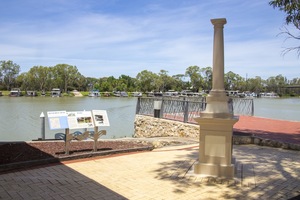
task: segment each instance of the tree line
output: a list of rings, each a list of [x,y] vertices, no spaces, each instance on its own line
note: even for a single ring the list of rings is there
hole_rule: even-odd
[[[12,88],[19,88],[24,91],[32,90],[41,91],[49,91],[53,88],[59,88],[64,92],[75,90],[82,91],[88,91],[92,89],[96,89],[102,92],[123,91],[131,92],[138,91],[142,92],[159,91],[165,92],[171,90],[179,91],[186,90],[190,90],[193,92],[208,91],[212,89],[212,67],[188,66],[183,74],[171,75],[165,70],[161,70],[157,73],[152,72],[147,70],[143,70],[136,75],[136,77],[131,77],[126,75],[122,75],[117,78],[113,76],[97,78],[83,76],[78,70],[76,66],[65,64],[59,64],[50,67],[44,66],[34,66],[27,72],[20,73],[20,66],[10,60],[8,61],[0,61],[0,90],[9,90]],[[280,95],[299,95],[299,88],[291,87],[296,85],[300,86],[300,78],[296,78],[289,80],[282,75],[272,76],[265,80],[258,76],[254,78],[245,78],[231,71],[225,73],[224,84],[226,90],[241,91],[248,91],[257,93],[264,92],[274,92]]]

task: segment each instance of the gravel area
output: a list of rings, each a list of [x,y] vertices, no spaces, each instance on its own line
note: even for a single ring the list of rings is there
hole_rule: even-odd
[[[62,158],[68,156],[72,156],[81,154],[92,153],[93,149],[94,141],[72,141],[70,145],[69,151],[70,151],[69,155],[65,155],[65,145],[64,141],[34,141],[32,142],[20,142],[0,143],[0,165],[22,162],[38,160],[46,159],[51,158]],[[130,140],[132,141],[107,140],[109,141],[97,141],[97,152],[100,152],[116,150],[126,150],[135,148],[146,147],[152,147],[152,144],[145,142]]]

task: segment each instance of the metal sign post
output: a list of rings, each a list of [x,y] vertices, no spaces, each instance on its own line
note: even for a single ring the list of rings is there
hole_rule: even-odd
[[[43,112],[42,112],[40,116],[41,122],[41,140],[45,140],[45,116]]]

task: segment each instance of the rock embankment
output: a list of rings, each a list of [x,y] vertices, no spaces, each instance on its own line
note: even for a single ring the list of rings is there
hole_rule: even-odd
[[[159,118],[155,118],[150,116],[136,115],[135,122],[135,132],[133,137],[142,139],[147,138],[156,138],[156,140],[152,143],[155,148],[167,145],[168,143],[172,145],[172,142],[160,141],[157,138],[162,137],[178,138],[178,140],[191,139],[197,141],[199,137],[199,125],[190,124],[176,121],[163,119]],[[288,132],[279,134],[275,132],[271,132],[269,129],[264,130],[260,127],[259,131],[257,131],[258,127],[254,124],[249,122],[249,126],[243,121],[242,126],[238,126],[238,128],[234,128],[233,137],[233,144],[236,145],[249,144],[253,144],[261,146],[267,146],[272,147],[292,150],[296,150],[300,151],[300,144],[296,138],[300,134],[291,134]],[[270,121],[270,119],[259,118],[259,124],[261,124],[265,121]],[[251,117],[252,121],[254,117]]]

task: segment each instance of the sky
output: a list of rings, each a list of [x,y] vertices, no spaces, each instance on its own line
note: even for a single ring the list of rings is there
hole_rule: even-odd
[[[268,0],[254,0],[248,1],[232,0],[83,0],[11,0],[0,2],[0,60],[11,60],[20,66],[21,72],[26,72],[34,66],[54,66],[58,64],[69,64],[77,67],[79,72],[86,77],[98,78],[108,76],[113,76],[117,78],[121,75],[127,75],[134,78],[140,71],[147,70],[157,74],[162,70],[166,70],[169,75],[184,74],[188,66],[212,67],[213,47],[213,26],[209,20],[216,18],[226,18],[227,22],[224,28],[225,73],[231,71],[245,78],[252,78],[259,76],[264,79],[281,74],[289,79],[300,78],[299,58],[296,52],[291,52],[285,55],[281,54],[285,48],[298,45],[299,41],[292,40],[281,34],[285,20],[285,13],[271,7]],[[292,32],[294,27],[288,27]]]

